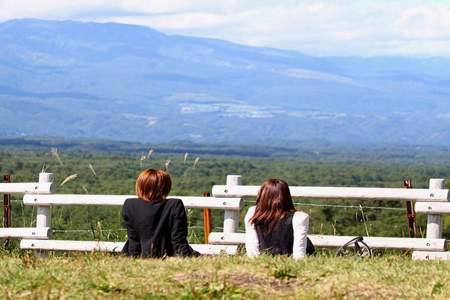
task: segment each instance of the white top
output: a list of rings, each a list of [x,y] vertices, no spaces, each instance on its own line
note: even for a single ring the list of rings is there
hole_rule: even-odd
[[[292,255],[294,259],[301,259],[306,256],[307,234],[309,226],[309,215],[303,212],[296,211],[292,219],[293,231],[294,238],[293,245],[293,253]],[[256,231],[254,225],[250,223],[250,219],[253,217],[256,207],[252,205],[248,210],[245,217],[245,244],[247,256],[253,257],[260,255],[259,248],[259,243]]]

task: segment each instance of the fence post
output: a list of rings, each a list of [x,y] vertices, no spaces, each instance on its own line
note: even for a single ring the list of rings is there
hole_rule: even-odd
[[[224,210],[224,217],[223,232],[226,233],[235,233],[238,227],[239,219],[239,211],[228,210]],[[240,185],[242,184],[241,175],[227,175],[226,185],[228,186],[235,185]]]
[[[51,227],[51,206],[38,206],[37,208],[37,212],[36,227],[38,228],[47,227]],[[39,183],[49,183],[53,182],[53,173],[40,173],[39,176]],[[46,252],[42,251],[38,251],[38,256],[45,257],[46,257]]]
[[[429,238],[434,238],[438,239],[442,237],[442,216],[439,214],[428,214],[427,217],[427,228],[426,237]],[[432,189],[444,189],[445,185],[445,179],[439,179],[431,178],[429,184],[429,188]]]
[[[211,231],[211,223],[212,225],[211,218],[211,210],[207,208],[204,208],[203,210],[203,214],[204,232],[204,243],[207,244],[209,243],[209,235]],[[210,193],[208,192],[204,192],[203,195],[205,197],[210,197]]]
[[[11,202],[11,194],[4,194],[3,207],[3,227],[6,228],[11,227],[11,209],[12,211]],[[5,175],[4,174],[3,179],[5,183],[11,183],[11,176],[9,175]],[[9,248],[10,244],[10,240],[6,239],[4,244],[5,248]]]

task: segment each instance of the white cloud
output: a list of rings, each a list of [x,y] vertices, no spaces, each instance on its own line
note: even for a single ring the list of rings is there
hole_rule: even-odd
[[[362,1],[292,0],[224,0],[220,1],[200,0],[163,0],[159,1],[147,0],[80,0],[76,1],[34,0],[0,0],[0,20],[29,17],[49,19],[73,19],[105,22],[110,21],[149,26],[167,33],[192,35],[219,38],[252,45],[292,49],[316,55],[384,55],[391,54],[414,55],[441,55],[450,56],[450,4],[446,1],[422,1],[416,0],[404,1],[394,0]]]

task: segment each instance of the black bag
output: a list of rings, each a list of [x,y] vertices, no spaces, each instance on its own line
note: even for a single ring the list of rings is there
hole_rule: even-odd
[[[309,238],[307,237],[306,254],[309,255],[313,255],[315,252],[315,248],[313,244]]]

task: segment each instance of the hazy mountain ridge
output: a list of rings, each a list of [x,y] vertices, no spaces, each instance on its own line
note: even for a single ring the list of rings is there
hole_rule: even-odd
[[[243,46],[218,40],[166,35],[147,28],[132,25],[87,23],[67,21],[14,20],[0,24],[0,112],[0,136],[30,135],[102,138],[151,142],[166,142],[176,140],[215,143],[258,143],[275,144],[279,141],[301,141],[315,139],[337,142],[367,143],[450,144],[450,60],[445,58],[420,59],[393,57],[360,58],[354,57],[312,57],[291,51]]]

